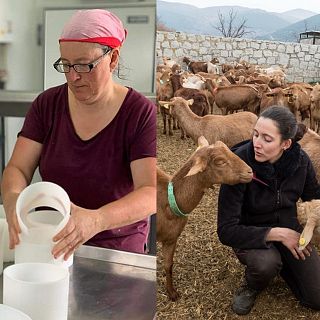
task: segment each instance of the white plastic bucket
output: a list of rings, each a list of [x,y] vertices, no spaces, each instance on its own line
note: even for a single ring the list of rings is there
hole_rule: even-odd
[[[19,263],[5,268],[3,274],[3,303],[19,310],[25,313],[33,320],[67,320],[68,310],[69,278],[69,273],[68,269],[61,266],[44,263]]]
[[[5,211],[4,210],[3,205],[0,205],[0,220],[4,220],[5,225],[4,230],[4,236],[3,241],[4,242],[0,243],[0,250],[2,247],[3,251],[3,262],[10,262],[14,261],[14,249],[9,249],[9,238],[8,227],[6,219]]]
[[[54,244],[52,240],[53,236],[57,234],[68,222],[70,215],[70,200],[65,190],[56,184],[49,182],[39,182],[30,185],[21,192],[17,200],[16,207],[17,218],[21,229],[20,242],[15,249],[15,263],[32,262],[41,262],[46,263],[61,264],[67,267],[73,264],[73,255],[65,262],[62,255],[57,259],[54,258],[51,252]],[[45,210],[31,211],[40,207],[49,207],[53,210]]]
[[[24,313],[19,310],[18,310],[6,305],[0,304],[0,319],[7,320],[32,320],[31,318]]]

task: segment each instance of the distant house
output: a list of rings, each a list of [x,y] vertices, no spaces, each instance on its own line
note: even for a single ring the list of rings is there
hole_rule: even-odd
[[[300,43],[309,44],[313,44],[320,45],[320,31],[305,31],[307,32],[300,33],[300,37],[299,41]]]

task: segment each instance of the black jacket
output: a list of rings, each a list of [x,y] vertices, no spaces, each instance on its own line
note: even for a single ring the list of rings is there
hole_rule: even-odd
[[[317,181],[314,169],[308,156],[300,147],[299,143],[294,143],[291,148],[285,151],[280,159],[273,164],[266,162],[257,162],[254,157],[254,153],[252,141],[245,141],[235,147],[233,151],[253,169],[254,175],[254,179],[248,184],[238,184],[233,186],[227,185],[222,185],[220,189],[218,204],[218,234],[220,241],[224,244],[232,247],[241,249],[268,248],[270,244],[265,239],[267,234],[271,227],[286,227],[301,232],[302,228],[297,219],[296,208],[296,203],[300,198],[304,201],[320,198],[320,187]]]

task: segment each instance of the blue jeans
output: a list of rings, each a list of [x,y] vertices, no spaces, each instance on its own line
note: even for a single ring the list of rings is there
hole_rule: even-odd
[[[280,274],[301,304],[307,307],[320,310],[320,258],[315,248],[312,247],[311,255],[304,260],[294,258],[291,252],[284,246],[280,243],[274,242],[269,249],[251,249],[245,250],[233,248],[237,257],[242,264],[246,265],[245,278],[249,287],[253,289],[260,290],[264,289],[276,275]]]

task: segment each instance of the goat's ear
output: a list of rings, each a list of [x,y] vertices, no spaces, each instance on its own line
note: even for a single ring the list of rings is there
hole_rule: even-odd
[[[307,220],[307,223],[304,228],[302,233],[301,234],[299,242],[299,250],[303,250],[310,242],[312,238],[314,229],[315,228],[315,224],[311,222],[309,221],[311,220]]]
[[[209,143],[208,142],[204,136],[200,136],[198,139],[198,149],[206,146],[209,146]]]
[[[169,106],[170,103],[167,101],[158,101],[158,104],[161,106],[165,107],[165,105]]]
[[[189,106],[193,104],[194,103],[194,99],[190,99],[188,100],[187,101],[187,102]]]
[[[192,166],[186,176],[191,176],[203,171],[204,171],[207,165],[206,161],[202,158],[199,156],[195,158]]]
[[[316,221],[312,215],[311,217],[310,207],[309,203],[305,203],[305,216],[307,217],[307,221],[305,226],[300,236],[299,243],[299,250],[303,250],[310,242],[312,238],[314,229],[316,225]]]

